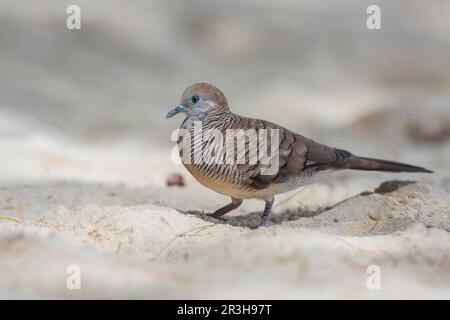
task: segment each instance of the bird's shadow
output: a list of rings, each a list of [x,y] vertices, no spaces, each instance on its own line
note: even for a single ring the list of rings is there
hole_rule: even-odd
[[[196,216],[206,221],[218,224],[228,224],[234,226],[252,228],[258,227],[261,221],[262,212],[252,212],[247,214],[241,215],[233,215],[225,216],[222,218],[215,218],[210,216],[210,213],[194,210],[182,211],[178,210],[182,213]],[[331,206],[326,208],[320,208],[316,210],[301,209],[295,210],[287,210],[277,214],[271,214],[269,218],[270,224],[280,224],[287,221],[293,221],[298,220],[302,218],[309,217],[313,217],[327,210],[331,209]]]
[[[326,207],[321,207],[315,210],[311,210],[300,208],[293,210],[289,209],[279,213],[275,214],[272,213],[269,218],[270,224],[276,225],[277,224],[281,224],[288,221],[296,221],[301,219],[314,217],[332,209],[358,196],[367,196],[373,194],[380,194],[382,195],[393,192],[406,185],[414,183],[416,181],[405,181],[393,180],[381,183],[374,191],[365,191]],[[261,220],[262,212],[253,212],[242,215],[230,215],[218,219],[210,216],[210,214],[203,211],[193,210],[181,211],[183,210],[177,210],[182,213],[196,216],[206,221],[218,224],[226,224],[234,226],[252,228],[257,228]]]

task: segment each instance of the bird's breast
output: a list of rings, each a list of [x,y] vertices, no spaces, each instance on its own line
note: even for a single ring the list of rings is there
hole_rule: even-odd
[[[184,130],[183,138],[179,140],[178,146],[183,164],[186,168],[199,183],[212,190],[222,194],[241,199],[258,198],[263,199],[274,195],[292,190],[309,183],[313,182],[312,175],[306,172],[295,174],[291,174],[288,179],[280,183],[270,183],[262,189],[253,185],[251,180],[254,175],[254,166],[239,165],[235,163],[228,163],[223,154],[227,152],[226,147],[226,143],[224,139],[204,139],[204,137],[209,135],[210,126],[202,126],[202,135],[195,131],[193,123],[187,119],[182,126]],[[211,129],[218,130],[214,125]]]

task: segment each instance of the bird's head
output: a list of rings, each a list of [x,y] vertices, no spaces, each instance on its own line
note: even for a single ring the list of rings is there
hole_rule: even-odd
[[[207,83],[198,83],[188,87],[183,94],[179,105],[178,105],[167,114],[166,118],[170,118],[181,112],[185,113],[189,117],[197,119],[201,119],[210,114],[217,114],[224,113],[229,111],[228,104],[225,96],[219,89],[212,85]]]

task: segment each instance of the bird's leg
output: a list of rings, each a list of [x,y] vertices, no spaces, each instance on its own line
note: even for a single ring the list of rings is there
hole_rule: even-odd
[[[210,214],[210,216],[215,218],[219,218],[229,212],[237,208],[241,205],[243,201],[242,199],[238,199],[232,198],[232,202],[229,204],[215,211],[214,213]]]
[[[261,227],[269,227],[269,217],[274,201],[274,197],[271,198],[265,201],[265,206],[261,221],[260,226]]]

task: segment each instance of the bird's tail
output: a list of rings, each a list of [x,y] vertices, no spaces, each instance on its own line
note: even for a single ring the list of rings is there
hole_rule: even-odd
[[[434,172],[425,168],[411,165],[392,161],[370,158],[364,157],[360,157],[352,155],[349,160],[350,160],[350,164],[349,169],[360,170],[374,171],[395,172],[417,172],[432,173]]]

